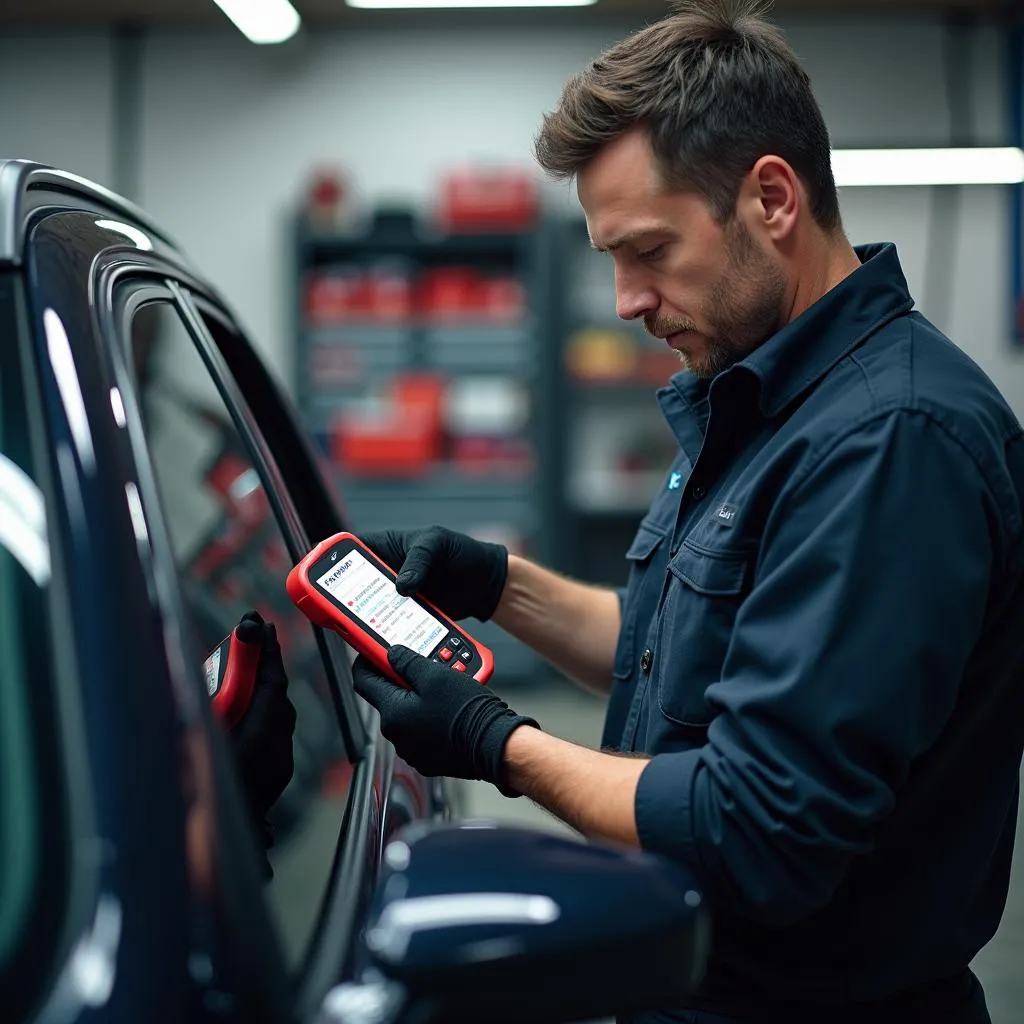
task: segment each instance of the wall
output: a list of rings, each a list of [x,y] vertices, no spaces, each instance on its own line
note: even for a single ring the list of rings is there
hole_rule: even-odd
[[[110,185],[113,177],[112,88],[112,46],[103,35],[37,37],[17,35],[0,36],[0,156],[27,158],[49,163]]]
[[[286,380],[291,376],[288,218],[313,165],[339,163],[348,167],[366,199],[427,201],[443,167],[476,157],[527,161],[541,113],[555,103],[564,79],[631,26],[558,24],[546,28],[503,21],[498,32],[478,21],[459,27],[448,17],[442,28],[360,29],[306,36],[280,48],[254,48],[233,32],[206,36],[160,35],[147,40],[143,59],[140,200],[186,246],[197,265],[213,277]],[[918,304],[985,367],[1024,416],[1024,360],[1009,349],[1009,192],[998,188],[968,188],[936,203],[928,189],[845,190],[841,198],[847,230],[853,241],[895,239]],[[803,18],[783,25],[811,74],[836,146],[945,144],[952,138],[943,75],[942,26],[921,20]],[[113,180],[110,47],[104,38],[0,40],[0,135],[5,150],[49,160],[109,183]],[[1005,55],[999,33],[983,28],[970,51],[971,142],[1000,143],[1006,139]],[[574,203],[568,189],[550,189],[557,204]],[[942,261],[948,253],[952,277],[942,277]]]

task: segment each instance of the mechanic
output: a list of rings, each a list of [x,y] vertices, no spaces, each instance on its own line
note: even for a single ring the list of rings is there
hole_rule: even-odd
[[[556,177],[574,179],[594,247],[611,255],[620,318],[636,320],[678,352],[684,367],[657,396],[680,450],[629,549],[630,577],[624,594],[575,583],[492,544],[444,529],[364,535],[367,542],[400,571],[403,592],[421,592],[453,616],[494,620],[581,684],[611,692],[601,752],[548,735],[489,691],[400,647],[390,657],[412,689],[396,688],[361,660],[354,671],[357,691],[380,710],[383,730],[406,760],[427,773],[489,780],[508,794],[524,794],[585,834],[632,844],[679,860],[696,874],[714,909],[715,935],[709,974],[690,1004],[645,1020],[986,1023],[985,997],[968,965],[995,932],[1005,903],[1018,802],[1018,773],[1024,741],[1024,435],[1017,419],[980,369],[916,310],[892,243],[852,248],[843,231],[823,117],[794,52],[753,2],[694,0],[608,50],[570,81],[536,141],[539,163]]]

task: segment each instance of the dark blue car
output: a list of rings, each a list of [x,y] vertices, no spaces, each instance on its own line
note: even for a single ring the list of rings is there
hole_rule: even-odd
[[[301,1021],[346,1024],[472,1020],[567,1020],[669,1004],[698,980],[707,951],[708,923],[698,894],[682,871],[642,854],[477,823],[456,823],[446,783],[416,775],[380,736],[375,712],[352,692],[349,648],[299,615],[284,592],[286,571],[319,540],[348,526],[293,410],[218,296],[162,230],[140,211],[106,190],[66,173],[20,161],[0,161],[0,1020],[51,1022]],[[290,780],[269,813],[270,847],[247,811],[246,785],[227,731],[211,711],[200,666],[248,608],[276,624],[296,715]]]

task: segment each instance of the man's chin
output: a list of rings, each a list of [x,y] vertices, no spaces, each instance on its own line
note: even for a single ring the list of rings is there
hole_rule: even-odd
[[[713,377],[716,372],[710,361],[706,358],[696,357],[687,351],[680,349],[673,349],[684,369],[690,372],[694,376],[702,379]]]
[[[727,354],[723,352],[706,353],[698,357],[683,350],[674,349],[683,367],[695,377],[701,379],[712,379],[736,363],[740,357],[732,353]]]
[[[714,367],[706,363],[701,363],[693,364],[687,363],[686,367],[693,376],[699,379],[705,380],[714,378],[720,371]]]

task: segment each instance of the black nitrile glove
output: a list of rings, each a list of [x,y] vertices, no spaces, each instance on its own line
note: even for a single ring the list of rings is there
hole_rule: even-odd
[[[411,690],[401,687],[379,673],[362,655],[352,665],[355,691],[380,711],[381,730],[402,758],[423,775],[485,780],[497,786],[505,796],[519,796],[507,787],[502,761],[505,744],[513,731],[524,724],[540,728],[534,719],[518,715],[490,689],[447,666],[430,661],[405,647],[395,646],[389,650],[389,662],[397,674],[409,683]]]
[[[266,622],[254,611],[245,614],[236,628],[239,639],[246,643],[262,643],[254,691],[249,708],[230,732],[231,741],[252,818],[261,833],[266,849],[273,845],[273,836],[266,818],[271,807],[281,795],[291,779],[294,768],[292,741],[297,714],[287,695],[288,682],[274,625]]]
[[[395,587],[404,597],[420,593],[455,621],[471,617],[486,621],[493,616],[505,587],[508,571],[508,550],[500,544],[479,541],[467,535],[438,526],[415,531],[379,531],[360,534],[360,539],[399,575]]]

